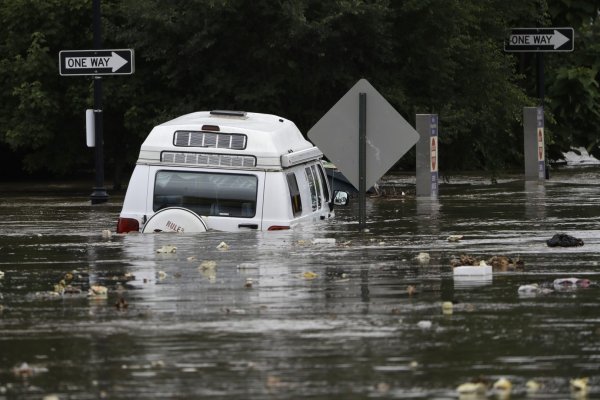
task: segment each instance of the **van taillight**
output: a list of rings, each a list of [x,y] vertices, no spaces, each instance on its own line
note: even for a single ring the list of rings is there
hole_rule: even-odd
[[[133,231],[139,231],[139,223],[137,219],[129,218],[119,218],[118,220],[116,232],[119,233],[127,233]]]
[[[268,228],[268,231],[283,230],[289,230],[290,228],[290,226],[286,226],[274,225]]]

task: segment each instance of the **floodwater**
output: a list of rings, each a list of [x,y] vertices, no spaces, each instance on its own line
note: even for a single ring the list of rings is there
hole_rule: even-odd
[[[600,254],[600,169],[559,170],[544,184],[526,183],[517,176],[504,178],[493,185],[484,177],[456,176],[441,186],[438,201],[414,199],[414,177],[387,177],[387,184],[396,185],[398,195],[367,199],[368,232],[357,231],[357,204],[337,210],[336,220],[288,232],[120,235],[113,234],[122,199],[114,194],[107,205],[90,206],[88,189],[75,191],[63,186],[24,188],[3,185],[0,203],[0,328],[0,399],[85,399],[224,398],[247,399],[353,399],[376,398],[427,399],[600,399]],[[478,279],[454,278],[450,261],[464,253],[486,261],[495,255],[523,261],[523,268],[508,268]],[[555,278],[589,278],[590,287],[520,295],[519,286],[536,283],[551,290]],[[585,241],[582,247],[550,248],[545,242],[556,233],[566,233]],[[476,380],[487,381],[488,389],[482,394],[458,395],[457,386]],[[75,293],[56,294],[53,289],[66,275]],[[502,377],[513,383],[510,393],[502,393],[490,386]],[[109,288],[106,296],[88,296],[88,289],[95,283]],[[588,377],[587,390],[571,391],[570,380]],[[442,302],[453,302],[452,314],[442,312]],[[540,384],[538,391],[527,391],[530,379]],[[177,247],[175,252],[157,253],[168,245]],[[421,252],[428,253],[430,261],[414,259]],[[459,242],[447,241],[449,235],[464,235]],[[101,235],[104,229],[113,231],[111,238]],[[216,249],[224,241],[229,249]]]

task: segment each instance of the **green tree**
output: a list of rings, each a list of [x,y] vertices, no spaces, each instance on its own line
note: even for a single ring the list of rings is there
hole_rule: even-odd
[[[13,151],[23,154],[22,167],[29,172],[43,170],[55,174],[71,173],[73,165],[80,165],[85,157],[80,148],[85,145],[83,114],[88,92],[88,81],[68,82],[58,76],[58,53],[59,49],[80,48],[87,43],[90,12],[87,3],[75,0],[60,0],[38,1],[14,0],[2,3],[0,7],[0,97],[0,140]],[[80,147],[72,146],[75,141]]]

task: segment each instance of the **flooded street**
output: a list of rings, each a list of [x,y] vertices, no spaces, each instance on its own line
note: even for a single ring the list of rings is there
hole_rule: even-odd
[[[414,199],[414,178],[400,176],[386,180],[409,195],[368,198],[367,209],[368,232],[358,232],[356,200],[347,208],[338,208],[335,220],[292,231],[235,233],[115,235],[114,231],[123,198],[113,194],[108,205],[90,206],[88,190],[73,192],[61,186],[31,192],[5,185],[0,202],[0,336],[0,399],[41,399],[52,393],[62,399],[132,398],[341,399],[386,398],[415,399],[600,399],[600,169],[557,170],[545,184],[526,183],[517,176],[501,179],[494,185],[482,177],[455,176],[441,186],[439,201]],[[465,254],[487,261],[497,255],[524,262],[522,267],[495,268],[492,277],[454,278],[451,260]],[[566,233],[584,241],[580,247],[548,247],[545,242],[557,233]],[[457,386],[480,379],[490,383],[485,393],[459,396]],[[590,279],[590,287],[554,288],[553,280],[572,277]],[[491,385],[503,376],[513,383],[510,395],[494,390]],[[588,389],[576,392],[569,388],[572,379],[589,377]],[[535,283],[548,291],[519,293],[520,286]],[[87,296],[91,285],[107,286],[108,294]],[[72,286],[62,295],[54,290],[61,280]],[[530,380],[540,383],[539,390],[526,390]],[[442,312],[443,302],[452,302],[452,312]],[[460,241],[448,241],[449,235],[464,235]],[[113,231],[110,237],[102,236],[105,229]]]

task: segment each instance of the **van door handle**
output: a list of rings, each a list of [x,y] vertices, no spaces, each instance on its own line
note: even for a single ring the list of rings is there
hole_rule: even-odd
[[[240,224],[239,223],[238,228],[243,228],[258,229],[258,225],[256,224]]]

